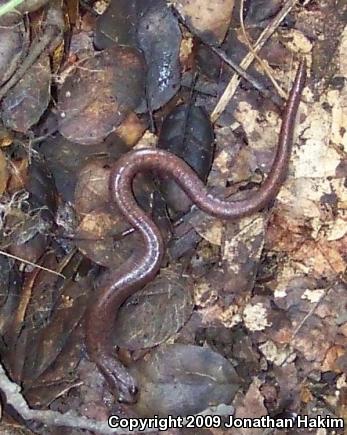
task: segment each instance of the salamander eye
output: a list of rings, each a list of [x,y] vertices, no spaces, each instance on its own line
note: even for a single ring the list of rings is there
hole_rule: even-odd
[[[135,385],[133,385],[129,387],[129,393],[134,396],[137,395],[138,391],[138,387]]]

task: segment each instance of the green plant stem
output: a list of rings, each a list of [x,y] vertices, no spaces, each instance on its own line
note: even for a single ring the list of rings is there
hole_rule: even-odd
[[[4,4],[5,5],[0,6],[0,17],[14,10],[16,10],[14,9],[25,1],[26,0],[11,0]]]

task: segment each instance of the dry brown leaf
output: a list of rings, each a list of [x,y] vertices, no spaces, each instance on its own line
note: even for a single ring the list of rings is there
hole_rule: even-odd
[[[340,357],[345,354],[346,349],[345,346],[337,345],[333,345],[328,351],[322,364],[322,371],[332,371],[337,373],[341,373],[341,370],[336,363],[339,357]]]
[[[22,159],[18,161],[11,161],[11,164],[9,168],[10,169],[11,177],[9,181],[8,190],[10,192],[15,192],[19,190],[23,189],[27,179],[27,175],[28,169],[29,164],[28,159]]]
[[[138,116],[132,111],[121,124],[115,129],[115,133],[125,142],[127,146],[132,147],[138,142],[144,133],[146,129],[146,125],[144,120],[140,120]]]
[[[0,149],[0,195],[1,197],[4,193],[6,189],[7,184],[9,175],[8,172],[7,165],[7,161],[5,156],[3,152]]]
[[[184,18],[188,26],[200,37],[207,42],[219,45],[223,42],[227,31],[229,27],[231,17],[234,5],[234,0],[215,0],[212,2],[208,0],[180,0],[172,2],[175,7]]]
[[[242,400],[239,396],[234,402],[234,405],[236,409],[235,418],[260,418],[263,416],[268,414],[266,407],[264,405],[264,398],[260,391],[261,382],[257,379],[254,379],[248,390],[246,394]],[[254,428],[250,429],[245,429],[239,428],[237,429],[231,429],[230,435],[248,435],[252,432],[252,435],[259,435],[263,434],[263,429],[258,429]]]

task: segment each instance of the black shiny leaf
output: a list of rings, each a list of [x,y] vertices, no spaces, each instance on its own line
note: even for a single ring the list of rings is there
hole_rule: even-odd
[[[184,104],[177,107],[167,116],[163,123],[159,138],[158,147],[164,149],[173,153],[185,160],[195,171],[202,180],[206,182],[211,166],[213,157],[214,145],[214,138],[213,129],[210,121],[208,115],[203,108]],[[162,185],[163,193],[168,203],[170,209],[175,213],[183,213],[187,211],[191,204],[189,199],[177,185],[170,179],[164,179]]]

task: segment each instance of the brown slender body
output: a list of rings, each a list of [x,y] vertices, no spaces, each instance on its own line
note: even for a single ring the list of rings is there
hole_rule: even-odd
[[[178,157],[165,151],[157,149],[144,149],[127,153],[116,162],[110,177],[110,186],[112,197],[127,221],[142,235],[143,242],[137,251],[122,266],[105,277],[97,291],[96,299],[92,301],[87,318],[87,329],[86,333],[87,349],[90,357],[94,361],[109,383],[111,388],[119,392],[119,400],[133,403],[136,399],[137,387],[135,381],[120,362],[116,359],[112,345],[113,324],[119,308],[127,298],[153,280],[159,269],[164,253],[164,245],[160,231],[149,216],[139,207],[134,198],[132,188],[132,182],[137,173],[144,171],[154,171],[170,175],[199,208],[209,214],[222,219],[235,219],[249,215],[263,208],[275,198],[286,176],[291,152],[295,119],[306,76],[305,63],[301,62],[284,112],[276,155],[271,170],[266,180],[257,192],[250,194],[249,198],[239,201],[228,201],[211,196],[206,187],[191,168]]]

